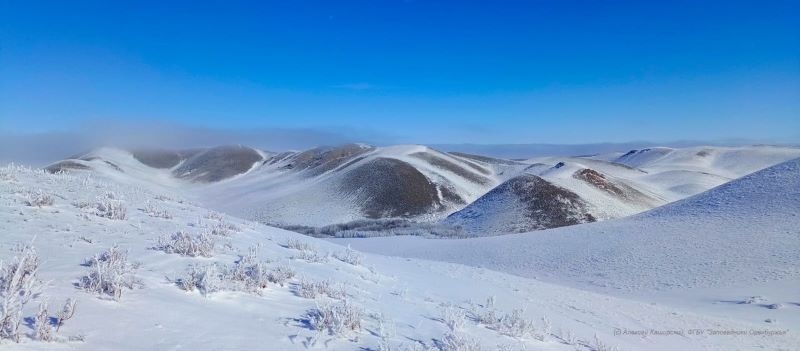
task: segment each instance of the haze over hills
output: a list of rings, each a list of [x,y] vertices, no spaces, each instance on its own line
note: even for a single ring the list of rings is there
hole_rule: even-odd
[[[377,147],[361,144],[347,144],[342,146],[276,153],[242,146],[231,146],[181,151],[159,150],[124,150],[103,148],[49,165],[48,170],[93,170],[117,178],[179,190],[186,196],[218,210],[266,223],[287,226],[321,227],[363,220],[400,219],[452,226],[465,236],[480,236],[529,231],[624,217],[654,208],[701,192],[747,174],[800,155],[799,148],[763,146],[731,147],[649,148],[579,157],[539,157],[518,161],[454,152],[444,152],[420,145]]]

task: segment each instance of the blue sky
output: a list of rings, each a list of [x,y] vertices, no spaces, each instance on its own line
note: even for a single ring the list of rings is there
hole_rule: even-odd
[[[800,2],[632,1],[329,1],[177,2],[42,2],[0,0],[0,133],[29,133],[67,131],[104,121],[244,130],[264,129],[334,131],[354,140],[398,143],[570,143],[693,140],[744,138],[767,142],[800,142]]]

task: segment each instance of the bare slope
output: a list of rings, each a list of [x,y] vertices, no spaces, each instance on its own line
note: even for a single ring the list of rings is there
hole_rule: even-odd
[[[576,194],[568,190],[553,184],[535,175],[526,174],[510,179],[493,189],[465,208],[447,217],[445,223],[461,226],[474,235],[490,235],[496,233],[513,233],[552,228],[596,221],[594,217],[589,213],[587,204]]]

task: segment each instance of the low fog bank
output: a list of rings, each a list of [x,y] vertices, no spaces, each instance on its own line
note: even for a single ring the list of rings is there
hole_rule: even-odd
[[[127,149],[187,149],[239,144],[275,152],[307,149],[319,146],[329,146],[359,142],[377,146],[400,144],[412,144],[416,142],[397,136],[383,134],[372,131],[340,127],[226,129],[193,127],[155,122],[117,122],[104,120],[85,124],[71,131],[30,133],[25,134],[0,131],[0,165],[14,163],[38,167],[103,146],[109,146]],[[738,139],[719,141],[681,141],[664,143],[641,141],[618,143],[566,144],[425,144],[442,151],[454,151],[508,159],[524,159],[539,156],[573,156],[615,152],[621,152],[655,146],[683,147],[699,145],[728,146],[763,144],[765,141]]]
[[[109,146],[127,149],[186,149],[238,144],[271,151],[300,150],[322,145],[335,145],[354,142],[374,143],[392,140],[388,137],[367,132],[336,127],[318,128],[256,128],[245,130],[223,129],[178,126],[165,124],[135,124],[103,121],[68,132],[46,132],[25,134],[4,132],[0,131],[0,164],[14,163],[38,167],[103,146]]]

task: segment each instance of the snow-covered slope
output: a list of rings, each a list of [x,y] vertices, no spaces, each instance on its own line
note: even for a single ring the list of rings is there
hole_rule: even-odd
[[[230,350],[255,349],[308,350],[327,349],[462,350],[450,347],[459,340],[473,340],[489,351],[501,346],[506,350],[596,350],[613,344],[628,350],[729,349],[738,348],[785,349],[800,342],[795,335],[649,336],[614,335],[615,329],[676,331],[689,329],[762,330],[762,325],[706,316],[692,312],[601,295],[492,271],[451,264],[364,254],[360,261],[325,257],[330,251],[340,257],[349,257],[345,247],[216,213],[184,200],[167,189],[126,184],[107,177],[85,173],[55,174],[15,167],[0,168],[0,260],[12,264],[18,243],[32,244],[40,256],[38,278],[45,282],[43,292],[22,308],[19,343],[2,339],[3,349],[140,350]],[[211,265],[235,266],[261,260],[261,269],[296,272],[282,284],[270,282],[253,290],[234,291],[236,286],[218,282],[219,292],[182,291],[191,267],[200,267],[199,274],[209,274]],[[134,274],[133,289],[123,288],[119,301],[80,288],[83,277],[94,270],[85,260],[114,246],[127,252]],[[364,312],[354,318],[360,326],[339,335],[313,330],[313,315],[329,305],[342,306],[340,300]],[[55,317],[63,300],[77,298],[76,314],[59,328],[52,343],[40,342],[35,319],[39,302],[50,301],[48,316]],[[182,230],[193,236],[204,233],[216,243],[209,257],[191,257],[155,249],[165,244],[163,238]],[[492,310],[469,302],[483,303],[488,296],[495,296],[497,315],[523,309],[516,322],[529,320],[537,329],[524,328],[520,338],[503,335],[513,330],[478,322],[474,314]],[[304,298],[302,281],[326,281],[345,290],[344,296],[331,291],[333,297]],[[296,250],[305,243],[314,250]]]
[[[326,147],[297,152],[271,154],[245,147],[220,147],[206,150],[133,152],[104,148],[49,166],[50,171],[92,170],[119,179],[129,177],[131,182],[143,184],[149,182],[182,192],[185,196],[219,210],[268,223],[318,226],[368,218],[403,217],[429,221],[444,217],[478,198],[503,180],[518,174],[525,164],[445,153],[418,145],[404,145],[378,148],[360,144],[349,144],[336,147]]]
[[[340,153],[343,147],[321,150],[313,150],[285,157],[239,181],[210,187],[206,193],[207,198],[222,199],[235,198],[224,210],[271,223],[315,225],[313,226],[339,223],[366,218],[405,217],[429,220],[442,217],[472,201],[499,182],[493,169],[422,146],[410,145],[379,148],[361,146],[358,152],[352,152],[343,157],[330,157],[331,153]]]
[[[127,151],[103,148],[49,166],[50,171],[92,171],[120,181],[172,190],[216,210],[267,223],[280,225],[321,226],[365,219],[400,218],[431,222],[447,219],[446,223],[460,226],[468,235],[493,235],[554,227],[596,220],[600,221],[633,215],[698,193],[749,173],[800,155],[799,148],[758,146],[734,148],[702,147],[680,149],[654,148],[619,154],[588,157],[542,157],[521,162],[457,153],[445,153],[420,145],[375,147],[361,143],[274,154],[240,146],[184,151]],[[527,186],[530,193],[496,196],[524,181],[523,173],[539,177],[541,187]],[[546,204],[566,204],[550,211],[538,211]],[[553,187],[564,190],[556,192],[546,190]]]
[[[578,286],[597,286],[627,290],[723,286],[738,283],[800,278],[800,217],[800,158],[758,172],[689,198],[628,218],[507,236],[458,240],[411,240],[404,238],[387,238],[347,241],[355,246],[372,251],[396,255],[434,259],[487,267],[528,277],[544,277],[552,280],[569,281]]]

